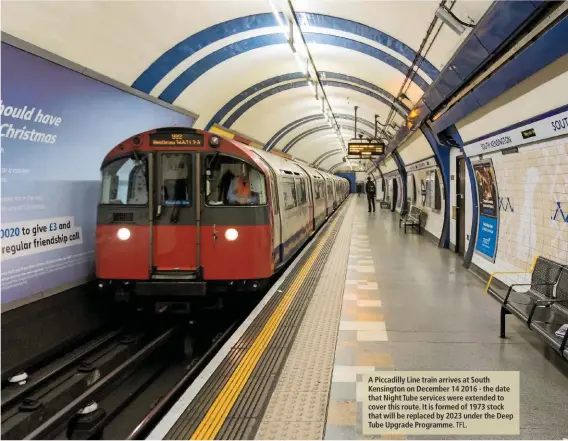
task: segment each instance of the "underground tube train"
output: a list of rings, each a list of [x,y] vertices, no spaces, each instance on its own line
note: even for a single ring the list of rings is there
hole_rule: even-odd
[[[349,185],[347,180],[282,157],[200,130],[176,127],[153,130],[131,137],[112,149],[105,158],[101,167],[102,177],[100,199],[98,204],[96,238],[96,275],[101,289],[112,294],[116,301],[148,303],[158,311],[188,312],[192,302],[218,301],[225,293],[260,291],[349,195]]]

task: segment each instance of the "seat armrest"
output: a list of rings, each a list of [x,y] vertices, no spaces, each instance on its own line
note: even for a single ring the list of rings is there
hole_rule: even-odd
[[[509,296],[512,291],[512,288],[518,286],[527,286],[531,287],[536,286],[552,286],[556,284],[554,283],[543,283],[535,284],[532,283],[528,284],[513,284],[509,287],[507,295],[505,299],[505,304]],[[516,292],[520,294],[525,294],[531,296],[532,296],[531,291],[526,291],[528,292]]]
[[[539,257],[540,256],[536,255],[533,261],[531,266],[528,271],[500,271],[491,273],[487,284],[485,289],[485,293],[487,294],[494,276],[498,274],[531,274],[533,271],[536,265],[537,261]]]
[[[500,274],[528,274],[531,272],[525,271],[515,272],[501,271],[499,272],[495,272],[490,275],[488,282],[485,289],[485,291],[486,295],[490,287],[492,281],[495,275]]]

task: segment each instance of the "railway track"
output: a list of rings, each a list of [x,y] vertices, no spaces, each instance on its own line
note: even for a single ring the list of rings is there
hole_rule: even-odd
[[[56,415],[71,402],[101,383],[101,379],[106,377],[120,366],[129,361],[148,345],[149,334],[141,330],[122,328],[105,333],[35,371],[30,373],[25,384],[11,385],[2,389],[2,437],[6,439],[21,439],[27,437]]]
[[[144,439],[183,393],[217,351],[263,297],[264,292],[232,299],[222,309],[201,310],[197,316],[167,319],[145,315],[133,320],[131,316],[123,319],[127,325],[105,332],[30,373],[26,384],[10,386],[2,389],[2,421],[1,436],[5,439]]]
[[[203,313],[200,320],[179,319],[168,326],[163,319],[159,325],[149,325],[148,321],[105,332],[58,358],[31,372],[25,384],[8,386],[2,390],[2,421],[1,436],[5,439],[126,439],[132,432],[133,440],[149,431],[200,371],[250,309],[249,305],[235,309],[225,307],[224,312],[212,311]]]

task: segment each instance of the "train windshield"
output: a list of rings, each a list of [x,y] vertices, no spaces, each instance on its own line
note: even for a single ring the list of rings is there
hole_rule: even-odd
[[[265,205],[267,202],[265,176],[259,171],[247,163],[237,158],[224,155],[211,155],[206,158],[206,169],[210,172],[206,184],[206,203],[211,206],[228,205]]]
[[[102,180],[100,204],[127,205],[144,205],[148,203],[147,155],[139,153],[134,156],[120,158],[104,166],[102,170]]]

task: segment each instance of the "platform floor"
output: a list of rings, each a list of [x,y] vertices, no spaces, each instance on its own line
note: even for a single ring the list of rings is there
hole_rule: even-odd
[[[406,234],[398,226],[398,215],[378,208],[376,213],[367,213],[366,200],[356,197],[353,231],[354,239],[360,238],[359,244],[351,247],[344,298],[334,364],[333,376],[324,439],[363,439],[361,417],[361,387],[357,385],[358,374],[376,370],[493,370],[520,371],[521,434],[514,437],[487,436],[474,438],[561,439],[568,437],[568,364],[515,318],[507,320],[507,340],[499,338],[499,307],[496,301],[484,293],[485,282],[463,267],[463,260],[456,254],[438,247],[425,236],[410,232]],[[369,341],[367,328],[386,329],[380,336],[385,341]],[[362,286],[377,282],[377,290],[361,290]]]
[[[502,370],[521,371],[521,434],[513,437],[488,436],[475,438],[562,439],[568,435],[568,364],[513,317],[507,321],[508,339],[499,339],[499,305],[484,293],[484,282],[463,267],[461,259],[455,254],[439,248],[424,235],[403,232],[398,226],[398,215],[378,208],[376,213],[368,213],[365,198],[354,196],[349,199],[335,220],[299,261],[298,268],[289,270],[280,289],[262,304],[245,325],[259,329],[257,333],[244,329],[232,339],[177,404],[149,438],[195,438],[204,437],[242,439],[374,439],[362,434],[362,374],[382,370]]]

